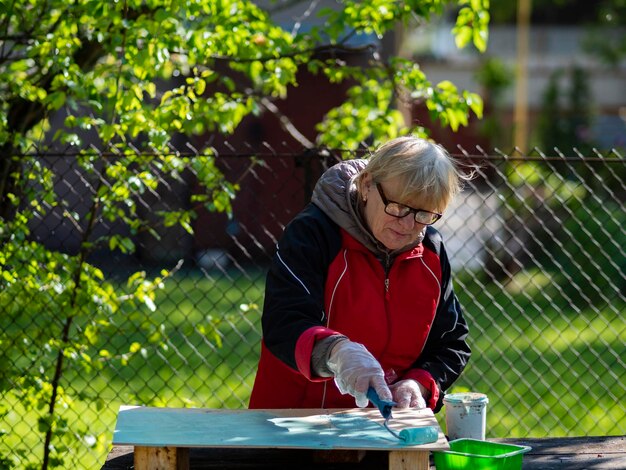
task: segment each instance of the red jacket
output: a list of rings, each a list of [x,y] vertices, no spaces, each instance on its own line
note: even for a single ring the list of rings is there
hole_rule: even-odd
[[[310,206],[288,226],[280,243],[268,276],[263,319],[263,342],[257,374],[250,402],[250,408],[349,408],[355,406],[354,398],[349,395],[341,395],[332,379],[314,377],[311,371],[311,353],[316,340],[334,334],[346,335],[351,341],[363,344],[379,361],[390,382],[410,378],[415,379],[431,390],[430,408],[440,408],[443,390],[458,376],[469,358],[469,349],[464,340],[468,330],[451,287],[448,262],[437,234],[432,228],[422,243],[412,250],[398,255],[388,268],[369,250],[345,231],[339,228],[314,205]]]

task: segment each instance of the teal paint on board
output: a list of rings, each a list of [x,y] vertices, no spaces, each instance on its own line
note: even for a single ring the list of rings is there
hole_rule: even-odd
[[[113,444],[122,445],[198,447],[280,447],[333,449],[344,448],[358,449],[385,448],[391,449],[404,447],[403,443],[397,440],[386,431],[383,426],[369,419],[348,413],[322,414],[310,416],[279,416],[266,410],[262,411],[247,410],[238,412],[231,410],[215,410],[133,407],[120,409],[113,439]]]

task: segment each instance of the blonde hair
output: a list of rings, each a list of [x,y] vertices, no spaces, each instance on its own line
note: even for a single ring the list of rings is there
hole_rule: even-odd
[[[474,174],[464,174],[457,163],[442,146],[424,139],[412,136],[406,136],[391,140],[379,147],[368,160],[366,166],[359,175],[359,182],[365,174],[371,175],[374,183],[379,183],[392,178],[400,177],[403,184],[400,196],[403,200],[413,199],[420,202],[425,209],[431,208],[442,213],[451,201],[462,189],[464,182],[472,178]]]

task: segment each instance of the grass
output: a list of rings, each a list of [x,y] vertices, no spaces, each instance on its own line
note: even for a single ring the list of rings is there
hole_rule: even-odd
[[[512,293],[493,285],[481,286],[478,280],[467,277],[459,294],[471,327],[470,343],[474,352],[469,365],[453,389],[486,392],[489,397],[487,430],[490,437],[525,437],[605,435],[617,435],[625,433],[626,411],[623,403],[626,375],[624,360],[619,351],[623,350],[626,322],[623,315],[626,305],[619,300],[610,305],[572,305],[571,300],[562,296],[558,286],[538,283]],[[523,272],[520,277],[533,278],[533,273]],[[540,280],[544,273],[536,275]]]
[[[488,393],[487,437],[526,437],[596,435],[616,435],[625,433],[626,411],[622,402],[626,372],[619,351],[623,350],[626,322],[622,314],[626,309],[624,304],[573,306],[541,276],[524,271],[519,278],[505,287],[487,284],[470,275],[458,275],[457,289],[471,327],[472,360],[452,391],[470,390]],[[264,274],[259,270],[250,270],[246,276],[233,272],[226,276],[205,276],[192,271],[178,273],[158,296],[156,312],[126,312],[116,317],[113,333],[99,346],[115,355],[127,352],[130,344],[140,342],[146,353],[133,356],[125,367],[118,363],[96,374],[87,375],[82,371],[67,371],[63,386],[74,401],[63,413],[70,429],[80,431],[83,444],[64,449],[56,442],[65,458],[64,468],[99,468],[109,450],[118,409],[121,404],[141,404],[178,407],[242,408],[246,406],[254,378],[259,350],[260,311],[263,297]],[[25,411],[18,400],[9,395],[2,400],[9,413],[0,422],[0,428],[7,431],[0,444],[0,452],[8,452],[17,458],[16,449],[25,449],[19,468],[30,458],[40,458],[43,449],[42,436],[35,428],[40,411]],[[439,422],[445,427],[445,411],[438,415]]]

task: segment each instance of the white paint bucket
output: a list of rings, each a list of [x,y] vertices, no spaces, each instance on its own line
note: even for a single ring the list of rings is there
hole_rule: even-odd
[[[481,393],[468,392],[464,393],[455,393],[446,395],[443,400],[446,407],[446,419],[447,435],[449,440],[453,440],[463,438],[485,440],[486,422],[486,408],[488,401],[488,397]]]

